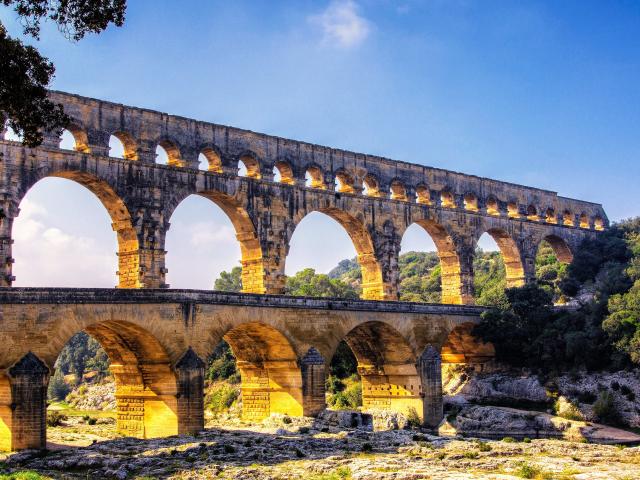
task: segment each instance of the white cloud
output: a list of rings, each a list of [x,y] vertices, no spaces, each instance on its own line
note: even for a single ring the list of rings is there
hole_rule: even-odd
[[[323,43],[336,46],[342,48],[350,48],[355,47],[363,43],[371,31],[370,22],[360,15],[358,6],[353,0],[333,0],[321,14],[310,16],[309,20],[312,24],[317,25],[322,29],[323,35]]]

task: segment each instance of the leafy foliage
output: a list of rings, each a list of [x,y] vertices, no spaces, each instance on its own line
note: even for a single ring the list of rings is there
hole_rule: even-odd
[[[285,289],[285,294],[299,296],[322,297],[332,297],[358,299],[360,293],[350,285],[340,279],[332,278],[328,275],[324,274],[317,274],[313,268],[308,268],[296,273],[294,276],[287,278]]]
[[[61,370],[63,375],[75,374],[77,381],[81,380],[84,374],[88,371],[97,371],[100,376],[105,376],[108,374],[109,360],[106,353],[95,339],[84,332],[80,332],[72,337],[65,346],[60,354],[56,363],[56,370]]]
[[[0,126],[7,122],[17,135],[23,135],[24,143],[29,146],[37,146],[43,141],[42,130],[56,131],[58,134],[69,121],[61,106],[50,101],[47,97],[47,87],[53,78],[55,71],[53,64],[39,53],[37,49],[9,36],[4,26],[0,22]],[[126,7],[126,0],[94,0],[89,2],[82,0],[0,0],[0,4],[13,8],[22,22],[24,34],[39,40],[41,22],[48,20],[53,21],[66,37],[75,41],[82,39],[88,33],[100,33],[113,23],[118,26],[123,25]]]
[[[220,277],[215,280],[214,285],[214,290],[232,292],[240,292],[242,289],[242,284],[241,277],[242,269],[240,266],[236,266],[229,272],[223,271],[220,273]]]
[[[63,401],[71,390],[69,386],[65,383],[64,376],[60,368],[57,368],[49,382],[48,389],[48,399],[56,401]]]
[[[236,367],[235,358],[228,343],[223,340],[218,345],[210,356],[206,372],[206,379],[213,381],[227,380],[231,383],[239,383],[240,379],[240,374]]]

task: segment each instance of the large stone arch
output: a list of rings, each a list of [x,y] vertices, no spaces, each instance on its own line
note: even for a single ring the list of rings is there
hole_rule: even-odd
[[[411,345],[399,331],[387,323],[379,321],[369,321],[358,325],[347,332],[343,338],[352,351],[358,362],[358,372],[362,380],[363,410],[385,410],[409,414],[413,410],[421,417],[423,410],[423,402],[421,396],[421,381],[416,367],[417,357]]]
[[[204,428],[203,397],[204,364],[189,347],[179,357],[158,338],[160,331],[154,333],[137,322],[96,314],[94,318],[79,318],[71,311],[60,311],[50,340],[46,345],[26,353],[0,375],[0,447],[9,450],[44,447],[46,439],[46,394],[49,376],[62,349],[73,335],[83,331],[97,340],[108,355],[116,386],[117,416],[116,428],[119,434],[140,438],[154,438],[183,433],[193,433]],[[158,330],[157,322],[152,322],[151,326]]]
[[[423,228],[435,243],[440,263],[442,296],[441,301],[444,304],[465,304],[472,303],[472,298],[464,292],[462,279],[461,264],[454,240],[447,230],[444,226],[430,219],[423,219],[413,222]]]
[[[242,272],[242,285],[244,293],[267,293],[265,282],[265,270],[263,252],[254,222],[243,205],[236,197],[218,190],[204,189],[205,190],[187,192],[174,199],[167,209],[166,216],[169,221],[171,216],[182,202],[191,195],[196,195],[210,200],[223,211],[231,222],[235,230],[237,239],[240,245]]]
[[[383,278],[382,267],[376,256],[374,242],[370,232],[366,227],[363,221],[357,218],[346,211],[334,206],[306,210],[302,215],[298,215],[292,229],[289,234],[289,239],[291,239],[295,230],[303,219],[309,214],[313,212],[318,212],[327,215],[343,227],[349,236],[357,253],[357,259],[361,268],[362,276],[362,292],[361,296],[363,299],[380,300],[385,299],[385,290]],[[285,262],[282,262],[283,270]]]
[[[51,169],[43,174],[33,177],[29,183],[21,186],[18,196],[18,202],[22,202],[29,190],[39,182],[47,178],[62,178],[73,181],[84,187],[96,196],[104,207],[112,220],[112,227],[116,234],[118,246],[118,288],[139,288],[143,286],[141,278],[139,239],[129,210],[123,199],[109,182],[87,171],[60,169]]]
[[[571,263],[573,259],[573,254],[571,249],[568,243],[561,237],[557,235],[552,234],[548,234],[543,237],[540,243],[545,240],[552,248],[558,260],[563,263]]]
[[[506,276],[506,284],[507,288],[518,287],[524,285],[526,279],[525,268],[520,250],[518,245],[512,236],[505,230],[498,227],[488,229],[484,232],[491,236],[496,243],[502,255],[505,266]]]
[[[234,326],[226,331],[222,337],[229,345],[236,359],[241,376],[242,406],[242,417],[249,420],[259,421],[274,413],[296,416],[301,416],[306,413],[304,407],[302,378],[297,355],[291,343],[286,336],[275,327],[259,322],[247,322]]]

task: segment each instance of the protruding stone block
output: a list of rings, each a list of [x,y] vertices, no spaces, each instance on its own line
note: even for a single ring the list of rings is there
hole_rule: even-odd
[[[205,364],[190,346],[185,353],[175,366],[178,386],[178,432],[181,434],[192,434],[204,429],[204,374]]]

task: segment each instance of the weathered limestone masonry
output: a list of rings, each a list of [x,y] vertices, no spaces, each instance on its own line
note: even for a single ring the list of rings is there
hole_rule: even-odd
[[[242,375],[243,416],[257,421],[272,413],[313,416],[325,408],[325,370],[340,341],[345,339],[356,355],[363,378],[365,407],[406,412],[413,408],[429,427],[437,425],[441,418],[441,402],[439,358],[441,350],[480,363],[493,357],[492,346],[480,343],[468,333],[482,311],[482,307],[359,300],[355,301],[165,289],[80,289],[0,288],[0,344],[12,346],[0,350],[0,448],[11,450],[45,446],[46,381],[61,350],[75,332],[86,331],[99,341],[109,355],[116,384],[118,430],[127,435],[145,438],[198,431],[203,428],[203,362],[222,339],[230,343]],[[432,364],[425,364],[425,350]]]
[[[478,238],[486,231],[494,237],[505,258],[509,285],[518,285],[534,277],[534,259],[540,241],[548,240],[562,260],[570,260],[572,250],[583,239],[607,227],[607,219],[601,205],[564,198],[553,192],[373,156],[349,152],[54,91],[50,98],[62,104],[74,122],[67,127],[75,139],[75,151],[61,150],[59,136],[48,133],[43,146],[32,150],[14,142],[0,141],[0,285],[12,285],[11,227],[25,193],[39,180],[52,175],[77,181],[97,195],[111,215],[119,246],[119,288],[166,288],[164,243],[172,212],[188,195],[197,194],[210,199],[224,210],[233,223],[242,252],[243,286],[247,293],[282,293],[284,285],[284,269],[290,240],[297,225],[308,214],[317,210],[331,216],[347,230],[354,244],[363,273],[363,299],[398,299],[398,256],[403,233],[413,222],[423,227],[435,241],[442,265],[443,303],[473,303],[473,258]],[[112,134],[121,140],[125,148],[124,160],[109,157],[109,139]],[[160,145],[168,152],[168,165],[156,165],[156,146]],[[207,171],[198,171],[198,154],[203,153],[210,164]],[[238,177],[239,161],[247,167],[247,177]],[[278,182],[274,182],[274,168],[281,174]]]
[[[577,244],[607,227],[608,221],[601,205],[565,198],[551,192],[378,157],[348,152],[54,91],[50,97],[63,105],[73,122],[67,127],[75,139],[74,150],[61,150],[58,134],[46,133],[43,145],[34,149],[0,138],[0,343],[6,347],[0,350],[0,448],[9,450],[45,446],[46,386],[55,361],[66,341],[82,330],[96,338],[108,354],[116,383],[117,429],[124,434],[144,438],[197,431],[203,427],[204,360],[222,338],[233,348],[242,378],[243,416],[257,420],[271,414],[314,415],[325,408],[325,371],[339,342],[344,339],[355,354],[363,384],[363,408],[419,413],[425,425],[435,427],[442,418],[441,363],[484,363],[493,357],[493,346],[480,343],[470,334],[482,308],[473,307],[473,258],[479,237],[487,231],[496,241],[505,260],[508,285],[520,285],[534,278],[534,260],[540,242],[548,240],[561,261],[570,261]],[[27,190],[45,177],[61,177],[78,182],[95,194],[109,212],[118,241],[119,289],[12,289],[12,226]],[[192,193],[209,199],[220,207],[232,221],[241,250],[243,294],[166,290],[165,239],[173,211]],[[306,215],[316,211],[329,215],[345,228],[354,244],[363,277],[363,301],[346,301],[282,297],[285,264],[293,232]],[[414,223],[425,229],[436,243],[442,271],[442,306],[391,302],[398,299],[398,257],[403,233]],[[124,159],[109,157],[109,140],[113,134],[124,144]],[[156,146],[162,146],[168,154],[168,165],[156,165]],[[209,161],[207,171],[198,170],[200,153]],[[247,177],[237,175],[240,161],[247,169]]]

